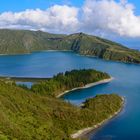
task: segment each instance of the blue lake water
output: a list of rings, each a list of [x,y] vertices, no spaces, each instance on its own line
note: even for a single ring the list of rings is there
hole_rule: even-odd
[[[31,88],[34,83],[32,82],[16,82],[16,85],[21,86],[25,85],[27,88],[31,89]]]
[[[140,65],[131,64],[127,64],[115,62],[107,61],[91,57],[88,57],[77,55],[71,52],[39,52],[26,55],[1,56],[0,57],[0,75],[10,76],[41,77],[51,77],[59,72],[63,72],[67,70],[87,68],[92,68],[103,71],[108,73],[115,78],[113,81],[107,84],[100,85],[86,89],[79,90],[71,92],[63,97],[64,99],[69,101],[74,104],[78,105],[86,99],[90,97],[93,97],[98,94],[111,93],[117,93],[120,95],[125,97],[126,101],[125,106],[122,112],[118,116],[107,123],[95,133],[91,135],[91,140],[94,138],[94,140],[139,140],[140,138]]]

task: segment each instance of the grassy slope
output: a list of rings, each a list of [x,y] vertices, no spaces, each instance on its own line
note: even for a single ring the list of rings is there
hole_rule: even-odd
[[[57,49],[56,44],[57,44],[57,40],[65,36],[63,35],[59,35],[47,33],[39,31],[34,32],[36,31],[20,30],[10,30],[2,29],[4,30],[0,30],[0,53],[4,54],[8,54],[25,53],[29,53],[33,51],[43,50],[52,49]]]
[[[66,36],[68,35],[59,35],[47,33],[39,31],[34,31],[14,30],[10,30],[2,29],[4,30],[0,30],[0,53],[3,54],[11,54],[24,53],[28,53],[33,51],[48,50],[73,50],[73,51],[84,55],[88,55],[95,56],[108,60],[112,60],[125,62],[134,63],[140,63],[140,52],[135,50],[130,49],[125,47],[120,44],[104,39],[94,36],[88,35],[81,33],[73,34]]]
[[[90,100],[86,102],[85,107],[81,109],[72,105],[61,100],[45,96],[38,95],[31,92],[15,86],[14,85],[6,84],[0,80],[0,140],[14,139],[27,140],[39,140],[43,139],[48,140],[54,140],[71,139],[70,135],[78,130],[83,128],[92,126],[113,114],[120,109],[122,101],[120,97],[114,94],[110,95],[104,95],[95,97],[93,101]]]

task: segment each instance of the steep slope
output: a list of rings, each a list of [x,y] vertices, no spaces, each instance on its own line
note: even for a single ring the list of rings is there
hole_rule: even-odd
[[[60,46],[63,46],[63,48],[68,48],[80,54],[85,55],[96,56],[100,58],[102,58],[108,60],[120,61],[124,62],[135,63],[140,63],[140,52],[132,49],[130,49],[120,44],[104,39],[94,36],[88,35],[81,33],[77,34],[74,34],[64,37],[65,38],[61,41]]]
[[[120,61],[124,62],[133,63],[140,63],[140,52],[136,50],[130,49],[119,44],[111,41],[94,36],[88,35],[83,33],[79,33],[68,35],[62,35],[52,34],[40,31],[36,31],[16,30],[10,30],[2,29],[4,30],[0,30],[0,53],[3,54],[10,54],[25,53],[29,53],[34,51],[49,50],[71,50],[75,52],[83,55],[87,55],[94,56],[108,60]]]

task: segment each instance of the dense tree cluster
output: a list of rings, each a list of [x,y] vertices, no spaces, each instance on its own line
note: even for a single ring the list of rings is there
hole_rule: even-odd
[[[44,94],[55,96],[56,96],[62,92],[67,91],[65,90],[70,90],[77,87],[82,87],[86,85],[87,84],[99,81],[105,79],[110,78],[110,76],[106,73],[101,72],[91,69],[83,69],[81,70],[77,70],[67,71],[64,73],[60,73],[55,76],[51,79],[44,82],[45,81],[36,84],[32,86],[31,90],[34,92]]]

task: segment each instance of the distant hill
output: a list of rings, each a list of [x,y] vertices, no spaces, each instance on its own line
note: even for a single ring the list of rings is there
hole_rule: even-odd
[[[35,31],[19,30],[15,30],[1,29],[0,32],[0,54],[16,54],[29,53],[34,51],[49,50],[71,50],[75,52],[83,55],[87,55],[94,56],[108,60],[120,61],[124,62],[133,63],[140,63],[140,52],[136,50],[130,49],[122,45],[102,38],[82,33],[78,33],[69,35],[57,34],[53,34],[40,31]]]

